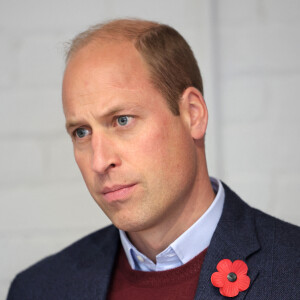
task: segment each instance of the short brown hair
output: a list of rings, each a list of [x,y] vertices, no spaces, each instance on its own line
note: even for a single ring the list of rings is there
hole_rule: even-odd
[[[171,110],[175,115],[179,115],[179,108],[178,103],[184,90],[190,86],[195,86],[203,95],[203,84],[199,68],[196,60],[190,47],[183,37],[174,29],[170,26],[154,22],[134,19],[119,19],[96,25],[77,35],[71,42],[66,54],[66,62],[76,52],[90,42],[108,39],[111,41],[115,39],[118,41],[125,40],[132,42],[146,63],[149,67],[150,74],[152,83],[162,94],[166,99]]]

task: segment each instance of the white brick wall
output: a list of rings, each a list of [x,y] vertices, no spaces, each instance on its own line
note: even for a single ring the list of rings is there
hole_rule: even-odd
[[[220,146],[223,163],[221,167],[222,178],[230,183],[249,203],[270,213],[291,222],[300,224],[299,206],[296,195],[300,185],[299,177],[300,165],[299,152],[300,148],[299,139],[300,121],[298,115],[299,104],[297,91],[300,78],[300,62],[299,58],[300,46],[299,28],[300,24],[300,1],[235,1],[216,1],[217,5],[218,50],[220,98],[215,100],[220,102],[222,122],[219,127],[222,133]]]
[[[197,58],[204,77],[206,101],[211,115],[207,139],[207,149],[211,174],[223,179],[245,198],[249,203],[286,220],[300,224],[297,196],[300,192],[299,117],[298,87],[300,78],[299,41],[300,1],[260,0],[226,0],[180,0],[176,1],[98,0],[49,1],[29,0],[25,1],[5,0],[0,2],[0,121],[0,188],[1,192],[0,203],[0,299],[4,299],[10,282],[16,273],[46,255],[57,251],[85,234],[110,223],[90,197],[74,162],[71,142],[64,131],[64,119],[61,107],[60,90],[63,67],[63,43],[88,26],[111,18],[130,16],[157,20],[175,26],[190,42]]]

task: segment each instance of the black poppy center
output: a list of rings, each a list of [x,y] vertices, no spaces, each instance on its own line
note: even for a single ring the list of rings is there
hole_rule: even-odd
[[[232,272],[227,275],[227,279],[231,282],[235,282],[237,279],[237,275],[234,273]]]

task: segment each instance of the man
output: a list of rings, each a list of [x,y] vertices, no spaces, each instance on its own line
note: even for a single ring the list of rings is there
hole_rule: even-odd
[[[201,75],[190,47],[176,31],[168,26],[146,21],[134,20],[117,20],[102,25],[98,25],[74,38],[68,53],[63,83],[63,103],[67,130],[73,141],[75,158],[91,195],[114,224],[84,238],[57,254],[45,259],[18,275],[12,285],[7,299],[221,299],[228,296],[237,299],[299,299],[299,228],[271,217],[248,206],[224,184],[213,178],[209,178],[206,164],[204,142],[208,116],[203,94]]]

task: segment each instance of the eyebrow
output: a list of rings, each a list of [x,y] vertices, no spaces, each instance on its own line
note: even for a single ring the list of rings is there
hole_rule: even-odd
[[[65,125],[66,131],[69,132],[71,128],[77,127],[80,122],[74,121],[67,121]]]
[[[130,111],[136,111],[141,109],[141,106],[138,104],[130,105],[130,107],[129,107],[125,104],[126,105],[121,104],[123,105],[117,105],[111,108],[110,108],[98,117],[96,118],[99,119],[105,119],[109,117],[119,113],[125,110],[126,110],[126,113],[130,113]],[[65,126],[67,131],[69,132],[71,128],[77,127],[80,124],[84,123],[83,121],[71,120],[69,121],[67,121]]]

